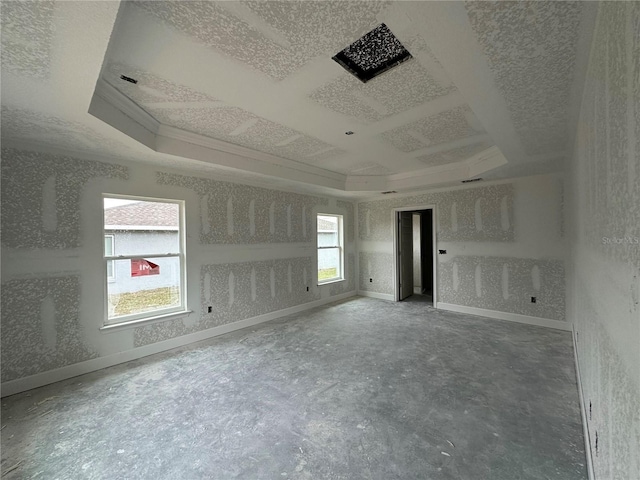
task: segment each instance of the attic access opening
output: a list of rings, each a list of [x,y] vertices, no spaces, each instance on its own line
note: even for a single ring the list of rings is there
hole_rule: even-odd
[[[332,59],[364,83],[413,57],[383,22],[378,26],[335,55]]]

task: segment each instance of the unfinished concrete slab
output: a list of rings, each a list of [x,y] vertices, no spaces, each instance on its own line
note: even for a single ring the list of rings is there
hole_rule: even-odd
[[[9,397],[2,400],[2,472],[8,472],[4,478],[177,479],[214,478],[278,479],[490,479],[494,480],[587,479],[571,339],[568,332],[435,310],[420,302],[400,303],[357,297],[216,338]]]

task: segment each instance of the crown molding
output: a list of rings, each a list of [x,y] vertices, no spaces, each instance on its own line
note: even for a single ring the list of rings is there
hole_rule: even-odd
[[[345,175],[316,167],[292,160],[287,159],[223,141],[206,136],[167,125],[161,124],[157,133],[158,136],[180,141],[204,147],[215,151],[228,153],[261,161],[275,166],[288,168],[325,177],[334,180],[344,182],[346,178]]]
[[[106,101],[146,129],[150,132],[156,134],[162,124],[128,97],[123,94],[107,81],[100,78],[97,82],[94,96],[97,95]]]
[[[155,151],[156,133],[160,125],[153,117],[105,81],[99,80],[97,84],[89,106],[88,113]]]

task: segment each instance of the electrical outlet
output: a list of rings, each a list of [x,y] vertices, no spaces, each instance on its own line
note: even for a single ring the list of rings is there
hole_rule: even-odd
[[[208,306],[208,313],[212,313],[212,306]]]
[[[371,277],[369,281],[370,281],[371,284],[373,281],[373,280]]]
[[[537,303],[537,297],[533,296],[531,298],[531,303]]]

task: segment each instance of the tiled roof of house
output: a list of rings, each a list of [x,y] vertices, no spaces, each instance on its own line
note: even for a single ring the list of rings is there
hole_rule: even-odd
[[[104,211],[104,215],[105,227],[118,225],[133,226],[170,227],[174,228],[179,226],[179,204],[140,201],[135,203],[107,208]]]

